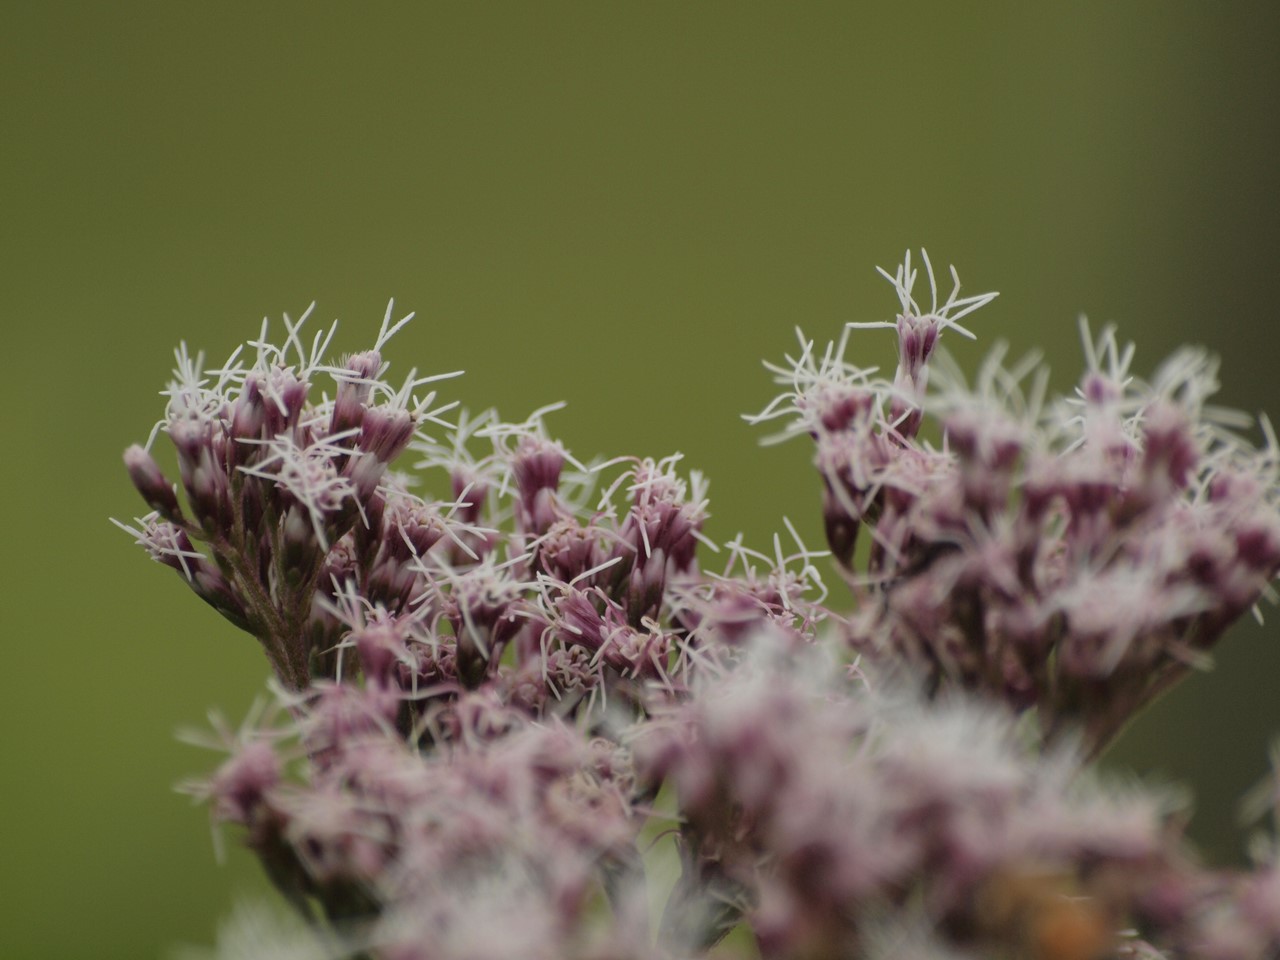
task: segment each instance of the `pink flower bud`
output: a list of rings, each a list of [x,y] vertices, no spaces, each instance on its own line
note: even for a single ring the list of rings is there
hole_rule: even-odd
[[[131,480],[149,506],[160,513],[164,518],[176,523],[184,522],[173,484],[167,479],[149,452],[139,445],[134,444],[124,452],[124,461]]]

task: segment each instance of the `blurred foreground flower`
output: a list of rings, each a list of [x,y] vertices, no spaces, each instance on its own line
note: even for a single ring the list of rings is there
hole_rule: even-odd
[[[853,325],[821,351],[801,334],[799,354],[771,368],[787,391],[754,417],[815,441],[828,543],[854,604],[840,613],[823,580],[824,554],[806,548],[789,523],[768,552],[706,540],[707,482],[677,456],[580,462],[551,434],[545,406],[517,423],[436,403],[435,375],[390,382],[382,354],[399,323],[389,307],[373,349],[330,363],[324,359],[333,329],[304,341],[302,316],[274,345],[267,329],[215,370],[181,348],[163,420],[124,463],[151,512],[122,527],[206,602],[261,644],[273,669],[270,700],[235,730],[215,715],[213,734],[190,736],[227,754],[214,773],[183,786],[246,842],[307,928],[289,932],[250,912],[223,934],[216,956],[436,958],[683,958],[758,954],[766,958],[1029,957],[1038,960],[1178,956],[1241,960],[1280,951],[1280,884],[1272,846],[1260,844],[1256,871],[1235,874],[1203,870],[1183,843],[1180,803],[1135,785],[1102,782],[1088,766],[1131,716],[1205,660],[1228,626],[1266,595],[1280,565],[1277,443],[1264,419],[1260,449],[1238,436],[1245,418],[1212,406],[1217,364],[1202,352],[1182,351],[1142,383],[1112,329],[1085,339],[1087,367],[1076,396],[1050,401],[1035,358],[1008,366],[997,348],[969,387],[938,346],[941,336],[996,295],[940,295],[928,256],[929,309],[920,306],[910,254],[889,278],[902,308],[895,321]],[[900,362],[892,380],[844,359],[852,328],[895,329]],[[160,433],[171,440],[180,483],[169,481],[150,449]],[[437,493],[393,466],[404,454]],[[703,569],[699,545],[719,554],[718,571]]]

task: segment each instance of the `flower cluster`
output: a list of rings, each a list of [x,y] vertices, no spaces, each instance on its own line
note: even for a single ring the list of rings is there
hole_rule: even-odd
[[[333,328],[308,340],[287,317],[282,346],[262,334],[213,370],[181,348],[164,415],[148,443],[125,452],[127,471],[152,512],[122,527],[203,599],[262,645],[273,671],[271,707],[197,740],[227,752],[218,769],[184,787],[241,836],[311,933],[229,932],[220,955],[339,957],[426,960],[706,957],[750,938],[763,958],[1010,957],[1063,960],[1190,955],[1239,960],[1280,949],[1280,870],[1269,847],[1252,873],[1203,871],[1181,839],[1182,812],[1168,796],[1100,781],[1087,764],[1136,710],[1201,662],[1229,624],[1264,596],[1280,565],[1275,440],[1256,450],[1235,435],[1239,417],[1208,405],[1216,370],[1205,354],[1183,352],[1142,383],[1112,331],[1086,343],[1089,365],[1076,397],[1050,403],[1033,362],[1006,366],[997,350],[970,389],[937,349],[941,335],[995,296],[938,296],[920,308],[910,256],[890,279],[902,308],[895,328],[900,360],[892,381],[844,359],[850,331],[820,353],[802,335],[799,356],[772,368],[788,391],[751,420],[784,419],[782,438],[807,433],[816,443],[828,543],[855,604],[841,611],[827,593],[824,554],[806,548],[790,523],[768,552],[706,539],[707,482],[677,456],[580,462],[547,429],[550,405],[517,422],[437,404],[431,375],[390,383],[382,354],[399,323],[389,308],[373,348],[332,363],[324,359]],[[150,450],[161,433],[172,442],[179,482],[171,483]]]
[[[1189,348],[1167,360],[1148,383],[1130,374],[1133,345],[1122,347],[1110,327],[1094,341],[1082,322],[1088,366],[1073,397],[1045,401],[1046,372],[1034,359],[1007,367],[999,350],[986,360],[972,388],[953,370],[937,370],[938,389],[924,391],[926,364],[942,333],[995,295],[959,298],[959,280],[943,305],[926,256],[933,306],[924,313],[913,298],[915,274],[909,255],[892,280],[905,311],[897,319],[900,363],[892,383],[845,360],[847,335],[820,353],[802,336],[799,354],[774,372],[789,389],[752,421],[787,418],[784,435],[810,434],[825,487],[824,516],[829,543],[860,600],[851,636],[859,650],[916,664],[930,690],[952,685],[1002,699],[1016,710],[1034,709],[1047,740],[1082,727],[1091,751],[1102,749],[1135,712],[1206,659],[1226,628],[1261,599],[1280,567],[1280,449],[1264,418],[1265,445],[1257,450],[1232,431],[1249,420],[1207,403],[1218,386],[1214,358]],[[864,528],[871,542],[862,557],[854,549]],[[933,428],[936,445],[920,439],[925,426]]]

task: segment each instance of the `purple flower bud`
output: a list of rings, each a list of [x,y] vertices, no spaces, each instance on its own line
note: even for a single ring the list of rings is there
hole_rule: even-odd
[[[557,496],[565,455],[559,444],[536,433],[527,433],[519,438],[514,449],[507,454],[516,488],[516,504],[517,520],[521,531],[537,536],[544,533],[567,513]]]
[[[248,826],[252,824],[265,797],[280,782],[282,767],[280,759],[269,743],[255,740],[245,745],[220,766],[209,782],[208,789],[213,805],[213,814],[216,820]]]
[[[230,434],[236,441],[265,439],[264,430],[267,421],[266,406],[267,401],[262,392],[264,377],[255,371],[247,376],[239,395],[232,405],[230,428]],[[253,444],[238,444],[242,462],[247,462],[257,450]]]
[[[504,647],[516,635],[523,624],[520,588],[504,571],[486,563],[451,578],[451,589],[444,601],[445,612],[453,627],[456,642],[459,677],[473,689],[495,670]]]
[[[545,681],[552,695],[558,700],[574,699],[594,689],[601,682],[600,670],[593,662],[592,656],[584,646],[573,645],[556,648],[546,655],[544,666]]]
[[[666,680],[666,664],[674,646],[671,636],[651,627],[647,629],[635,629],[628,625],[614,629],[605,636],[601,654],[605,663],[629,677],[662,680]]]
[[[380,556],[371,566],[364,582],[364,591],[367,600],[385,606],[389,611],[398,612],[408,610],[418,597],[422,596],[424,588],[424,579],[417,564],[399,561],[388,554]]]
[[[846,569],[851,569],[860,526],[859,520],[850,515],[840,497],[834,493],[830,481],[824,479],[822,510],[825,536],[833,557]]]
[[[405,448],[413,436],[415,425],[413,416],[405,409],[390,404],[366,408],[360,427],[358,447],[384,465],[394,460]]]
[[[565,583],[574,582],[587,590],[609,574],[605,571],[579,579],[584,574],[603,563],[606,558],[602,541],[606,532],[593,524],[582,525],[574,518],[564,518],[553,523],[534,545],[536,567],[553,579]]]
[[[373,385],[382,372],[383,366],[379,351],[373,350],[355,354],[346,358],[339,373],[335,373],[337,385],[329,433],[338,434],[361,427],[366,407],[372,395]]]
[[[388,502],[383,516],[384,532],[383,544],[389,556],[398,562],[406,563],[415,557],[424,557],[446,534],[446,522],[433,507],[407,495],[392,495]]]
[[[408,633],[399,622],[388,619],[381,619],[352,631],[348,639],[356,648],[365,675],[371,682],[388,689],[399,665],[409,663],[410,659],[406,641]]]
[[[655,615],[658,611],[666,586],[668,561],[664,550],[656,548],[650,554],[638,556],[629,576],[626,595],[626,605],[629,615],[629,620],[633,626],[639,626],[642,619]]]
[[[124,452],[124,461],[132,481],[148,505],[166,519],[176,523],[184,522],[173,484],[167,480],[149,452],[135,443]]]
[[[370,454],[359,453],[345,458],[340,472],[342,479],[348,483],[357,500],[363,503],[370,501],[376,496],[378,486],[386,475],[387,463]]]
[[[1171,404],[1163,403],[1147,408],[1144,429],[1144,447],[1142,457],[1142,468],[1150,481],[1160,483],[1164,489],[1153,492],[1153,498],[1158,501],[1175,492],[1185,489],[1200,459],[1200,451],[1185,413]]]
[[[1237,555],[1240,560],[1253,570],[1260,572],[1268,579],[1274,576],[1280,568],[1280,519],[1273,514],[1249,519],[1238,528],[1235,537]]]
[[[205,557],[193,562],[190,584],[195,593],[237,627],[248,632],[252,632],[252,624],[243,602],[219,569]]]
[[[263,375],[260,387],[263,398],[263,416],[264,422],[263,435],[268,438],[277,437],[288,432],[298,424],[300,416],[306,403],[310,385],[304,380],[299,379],[292,369],[281,367],[272,367]]]
[[[1123,386],[1112,378],[1097,372],[1090,372],[1084,376],[1080,390],[1083,397],[1087,404],[1096,407],[1108,407],[1118,402],[1123,396]]]
[[[832,433],[847,430],[866,430],[877,411],[878,398],[875,393],[865,388],[850,386],[841,388],[831,388],[824,391],[813,400],[822,430]]]
[[[168,433],[178,451],[180,476],[194,515],[204,529],[211,531],[218,529],[230,514],[229,481],[225,470],[214,453],[214,424],[208,420],[182,419],[168,425]]]
[[[588,591],[567,586],[551,604],[551,620],[553,633],[557,640],[566,647],[580,645],[593,653],[603,646],[608,631],[626,624],[626,615],[624,610],[614,602],[602,597],[598,591]]]
[[[939,319],[931,315],[919,316],[901,314],[897,317],[899,373],[903,379],[918,389],[923,387],[925,367],[936,346],[939,332]]]

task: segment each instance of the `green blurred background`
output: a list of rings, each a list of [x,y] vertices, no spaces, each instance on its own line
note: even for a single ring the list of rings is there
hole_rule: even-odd
[[[1140,371],[1188,339],[1223,353],[1228,403],[1280,413],[1272,297],[1280,244],[1277,178],[1280,6],[1269,2],[1020,4],[586,4],[380,5],[6,4],[0,47],[0,251],[3,274],[4,580],[8,619],[0,716],[2,822],[0,956],[17,958],[162,957],[177,942],[207,942],[235,896],[263,889],[254,864],[241,853],[216,866],[204,815],[170,787],[214,760],[171,737],[217,704],[238,719],[261,688],[266,666],[255,650],[105,520],[143,512],[118,458],[158,418],[173,345],[184,338],[220,359],[267,315],[296,314],[315,298],[321,319],[343,318],[338,350],[369,343],[389,295],[420,316],[388,351],[396,369],[468,370],[445,393],[516,416],[551,400],[569,401],[552,426],[579,455],[682,451],[712,476],[713,536],[743,531],[760,545],[788,514],[817,543],[817,485],[804,444],[763,451],[738,414],[764,405],[772,389],[758,363],[791,348],[795,323],[825,339],[847,320],[890,319],[897,302],[872,266],[893,266],[909,244],[957,264],[970,292],[998,288],[1003,296],[973,321],[984,340],[958,352],[971,362],[999,336],[1019,351],[1044,345],[1064,388],[1079,370],[1075,315],[1115,321],[1140,344]],[[1235,799],[1264,772],[1267,741],[1280,729],[1280,614],[1270,627],[1242,626],[1226,642],[1216,672],[1195,678],[1134,726],[1111,762],[1191,784],[1199,801],[1192,832],[1214,860],[1239,858]],[[891,339],[867,333],[867,356],[888,361]]]

